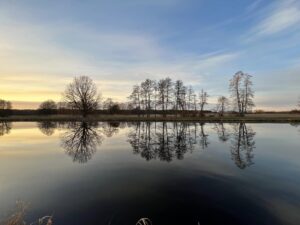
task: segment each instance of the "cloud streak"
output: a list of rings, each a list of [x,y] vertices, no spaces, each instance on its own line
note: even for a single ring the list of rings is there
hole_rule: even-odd
[[[0,3],[0,56],[1,60],[0,73],[0,97],[8,100],[22,102],[28,101],[32,107],[36,102],[51,98],[59,101],[66,84],[70,82],[74,76],[87,75],[95,80],[104,97],[111,97],[119,101],[125,101],[133,85],[140,82],[146,78],[157,79],[168,76],[174,80],[181,79],[188,85],[193,85],[198,92],[202,87],[210,93],[210,102],[214,102],[218,95],[228,95],[228,81],[236,71],[243,70],[253,74],[257,91],[259,107],[266,105],[268,94],[278,88],[277,81],[283,86],[282,79],[273,79],[268,76],[275,70],[286,71],[296,59],[300,58],[299,46],[300,11],[300,2],[289,0],[278,0],[270,2],[259,0],[253,1],[249,4],[229,0],[224,9],[219,6],[219,1],[192,1],[192,6],[181,0],[147,1],[123,1],[119,4],[105,3],[95,1],[90,4],[79,2],[71,3],[62,0],[61,4],[49,2],[36,4],[19,2]],[[287,76],[288,84],[283,88],[295,90],[296,86],[293,76]],[[239,8],[239,14],[233,17],[230,3]],[[292,95],[297,95],[294,91],[287,94],[286,98],[293,99]],[[222,13],[218,13],[218,8],[222,9]],[[212,17],[211,9],[215,10]],[[271,83],[265,84],[266,79]],[[266,85],[261,88],[260,83]],[[276,105],[280,106],[279,100]]]
[[[280,0],[275,3],[271,5],[267,11],[265,10],[262,12],[264,15],[261,21],[253,28],[251,32],[252,34],[252,38],[260,38],[281,33],[290,29],[300,29],[300,5],[298,1],[290,0]]]

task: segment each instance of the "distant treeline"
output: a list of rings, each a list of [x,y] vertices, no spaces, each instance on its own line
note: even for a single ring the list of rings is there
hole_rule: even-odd
[[[62,101],[57,103],[52,100],[47,100],[41,103],[37,110],[13,110],[10,101],[0,100],[0,116],[19,115],[36,115],[41,114],[45,115],[58,114],[79,114],[85,117],[90,114],[133,114],[141,116],[145,115],[150,116],[151,114],[166,116],[170,114],[184,116],[205,116],[206,113],[211,112],[217,113],[222,117],[225,112],[236,113],[240,115],[251,112],[255,105],[253,100],[254,98],[253,84],[251,80],[252,76],[239,70],[232,78],[229,82],[229,97],[223,96],[218,96],[216,107],[210,110],[207,109],[209,94],[203,89],[197,93],[192,86],[188,86],[181,80],[174,81],[168,77],[158,80],[147,79],[139,84],[133,86],[132,90],[127,102],[116,102],[109,98],[102,100],[101,96],[97,89],[96,85],[91,78],[85,76],[75,77],[72,83],[67,86],[62,96]]]

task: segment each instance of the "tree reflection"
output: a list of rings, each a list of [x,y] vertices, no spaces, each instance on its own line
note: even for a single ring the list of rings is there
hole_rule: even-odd
[[[0,121],[0,136],[2,136],[6,134],[9,134],[12,127],[12,123],[10,122],[6,122],[2,121],[1,123]]]
[[[298,122],[292,122],[294,123],[290,123],[290,125],[297,128],[300,127],[300,123]],[[300,133],[300,128],[299,131]]]
[[[128,136],[128,141],[132,147],[134,154],[137,154],[148,161],[154,159],[158,159],[162,161],[169,162],[175,159],[182,160],[187,152],[192,152],[196,149],[204,150],[208,148],[210,144],[209,139],[209,131],[215,131],[218,136],[219,141],[225,144],[230,140],[230,149],[231,157],[238,168],[243,169],[252,165],[254,156],[253,151],[255,144],[254,138],[256,133],[249,126],[244,123],[238,123],[231,126],[226,126],[222,123],[218,123],[211,126],[203,123],[167,122],[142,122],[128,123],[110,122],[106,123],[71,122],[57,123],[48,121],[38,123],[38,127],[44,134],[49,136],[53,134],[55,129],[68,130],[61,135],[61,140],[62,146],[67,154],[72,157],[74,162],[85,163],[93,157],[97,149],[101,144],[105,137],[109,138],[118,133],[120,128],[131,127]],[[12,126],[7,123],[0,123],[0,135],[8,133]]]
[[[96,151],[98,146],[102,143],[103,139],[103,135],[101,133],[97,128],[99,123],[76,122],[69,124],[68,130],[62,135],[62,146],[67,154],[72,157],[74,162],[85,163],[92,158]]]
[[[200,126],[200,145],[202,149],[203,149],[207,148],[209,143],[208,141],[208,137],[209,135],[205,133],[204,128],[205,124],[203,123],[201,123]]]
[[[192,152],[197,145],[199,137],[200,138],[199,143],[201,148],[205,148],[209,145],[208,139],[208,135],[204,131],[204,124],[200,124],[200,132],[198,124],[192,124],[176,122],[174,123],[169,123],[165,122],[159,123],[143,122],[139,122],[134,124],[134,128],[128,135],[128,141],[131,145],[133,149],[134,154],[139,154],[148,161],[149,160],[158,158],[163,161],[170,162],[174,158],[183,159],[186,152]]]
[[[224,123],[217,123],[216,125],[215,123],[214,129],[217,133],[218,137],[221,142],[227,142],[229,140],[230,136],[230,134],[227,130],[224,125]]]
[[[140,156],[148,161],[153,159],[157,159],[168,162],[172,161],[174,159],[183,159],[185,154],[192,151],[196,148],[204,150],[210,145],[209,139],[209,135],[206,131],[207,126],[203,123],[186,123],[176,122],[172,123],[164,122],[157,123],[145,122],[138,122],[131,125],[132,129],[128,135],[128,141],[132,146],[134,154],[139,154]],[[253,164],[253,156],[254,158],[253,150],[255,147],[255,143],[254,138],[256,133],[252,129],[244,123],[234,124],[231,129],[225,127],[224,123],[218,123],[212,127],[216,132],[220,141],[224,143],[231,140],[230,152],[232,157],[232,159],[239,168],[244,169]]]
[[[103,130],[103,134],[104,133],[106,137],[111,137],[119,132],[120,122],[107,122],[109,123],[104,123],[102,126]]]
[[[49,136],[53,135],[55,131],[56,127],[57,129],[57,124],[56,122],[48,121],[44,121],[42,122],[38,122],[37,125],[41,132],[46,135]]]
[[[254,156],[253,153],[253,149],[255,148],[255,144],[254,137],[256,133],[253,131],[251,127],[246,127],[248,126],[244,123],[241,123],[233,125],[233,131],[234,129],[233,136],[231,150],[232,159],[234,160],[236,165],[241,169],[245,169],[245,168],[250,166],[254,163],[253,162],[252,160]]]

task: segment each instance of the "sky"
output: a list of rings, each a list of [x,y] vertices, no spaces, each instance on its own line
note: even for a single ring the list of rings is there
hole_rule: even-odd
[[[209,101],[212,105],[220,95],[230,96],[228,89],[230,79],[237,71],[241,70],[252,75],[254,85],[256,109],[273,110],[284,110],[296,108],[300,92],[300,0],[144,0],[88,0],[84,1],[68,0],[0,0],[0,98],[11,101],[14,108],[37,108],[40,102],[49,99],[60,101],[66,85],[72,81],[75,76],[86,75],[91,77],[96,83],[104,99],[110,97],[117,101],[126,101],[133,85],[139,83],[147,78],[158,79],[168,76],[175,80],[182,79],[186,85],[191,85],[198,91],[205,89],[210,96]]]

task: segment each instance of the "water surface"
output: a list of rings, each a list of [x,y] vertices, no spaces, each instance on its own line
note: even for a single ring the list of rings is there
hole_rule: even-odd
[[[48,214],[54,215],[54,224],[135,224],[140,217],[149,217],[154,225],[179,224],[252,224],[300,224],[300,133],[297,125],[283,124],[241,124],[159,123],[57,123],[50,122],[37,123],[0,123],[0,216],[3,217],[9,213],[18,199],[31,203],[26,220],[31,221]]]

